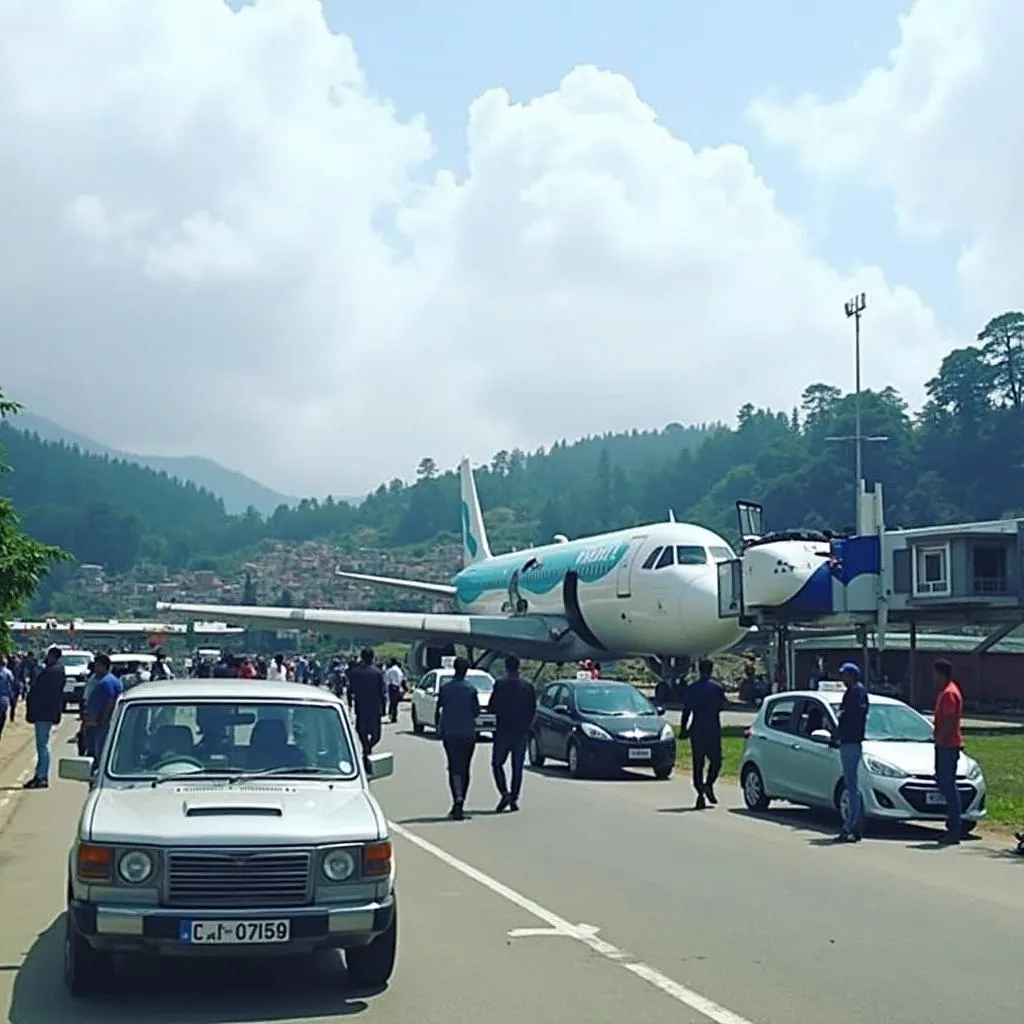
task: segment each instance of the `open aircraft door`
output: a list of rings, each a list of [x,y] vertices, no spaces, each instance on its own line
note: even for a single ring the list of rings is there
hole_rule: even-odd
[[[647,535],[638,535],[631,538],[630,547],[620,562],[616,572],[617,598],[631,598],[631,581],[633,568]]]
[[[734,559],[726,561],[719,562],[717,566],[718,576],[718,614],[721,619],[740,618],[743,614],[743,564],[741,559]]]

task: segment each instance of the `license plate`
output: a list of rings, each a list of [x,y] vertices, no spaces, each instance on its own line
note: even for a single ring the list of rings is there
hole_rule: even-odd
[[[496,716],[490,715],[483,715],[478,718],[477,723],[477,729],[483,731],[493,730],[496,725]]]
[[[289,942],[290,936],[290,919],[266,919],[264,920],[216,920],[184,921],[180,923],[179,935],[181,943],[190,944],[233,945],[272,944]]]
[[[652,751],[648,748],[631,748],[628,752],[628,759],[632,761],[649,761],[652,757]]]
[[[927,805],[938,806],[945,806],[946,801],[943,795],[938,792],[926,792],[925,797],[925,801]]]

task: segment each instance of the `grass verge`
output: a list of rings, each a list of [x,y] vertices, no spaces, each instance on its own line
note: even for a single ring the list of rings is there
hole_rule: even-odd
[[[1005,828],[1024,828],[1024,729],[965,729],[965,750],[982,765],[988,787],[988,808],[987,823]],[[744,728],[740,726],[723,727],[723,777],[738,778],[744,742]],[[676,762],[681,773],[689,774],[691,757],[689,740],[682,739],[678,741]]]

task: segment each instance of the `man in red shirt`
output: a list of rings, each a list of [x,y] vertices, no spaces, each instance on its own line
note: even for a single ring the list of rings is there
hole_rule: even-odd
[[[958,684],[952,680],[952,667],[949,661],[940,658],[933,663],[933,678],[938,692],[934,713],[934,735],[936,783],[946,802],[946,831],[938,841],[944,845],[954,845],[960,842],[962,831],[960,798],[956,783],[956,774],[963,746],[962,722],[963,698]]]

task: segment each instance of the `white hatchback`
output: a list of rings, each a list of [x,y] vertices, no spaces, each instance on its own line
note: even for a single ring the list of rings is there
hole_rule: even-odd
[[[765,811],[773,799],[845,813],[847,799],[838,751],[829,745],[837,721],[842,692],[797,691],[778,694],[766,698],[748,733],[741,761],[741,785],[745,803],[749,810]],[[860,794],[866,820],[945,820],[945,801],[936,784],[932,724],[909,705],[889,697],[871,694],[860,776]],[[956,776],[965,832],[973,829],[986,813],[987,788],[980,764],[972,758],[961,754]]]
[[[426,673],[413,688],[411,695],[411,706],[412,726],[415,734],[422,734],[426,726],[437,730],[437,707],[440,688],[452,679],[454,675],[453,669],[448,666]],[[477,690],[481,710],[481,714],[477,720],[477,733],[493,733],[496,722],[495,716],[489,712],[489,702],[495,683],[494,677],[486,671],[471,668],[467,675],[467,679]]]

